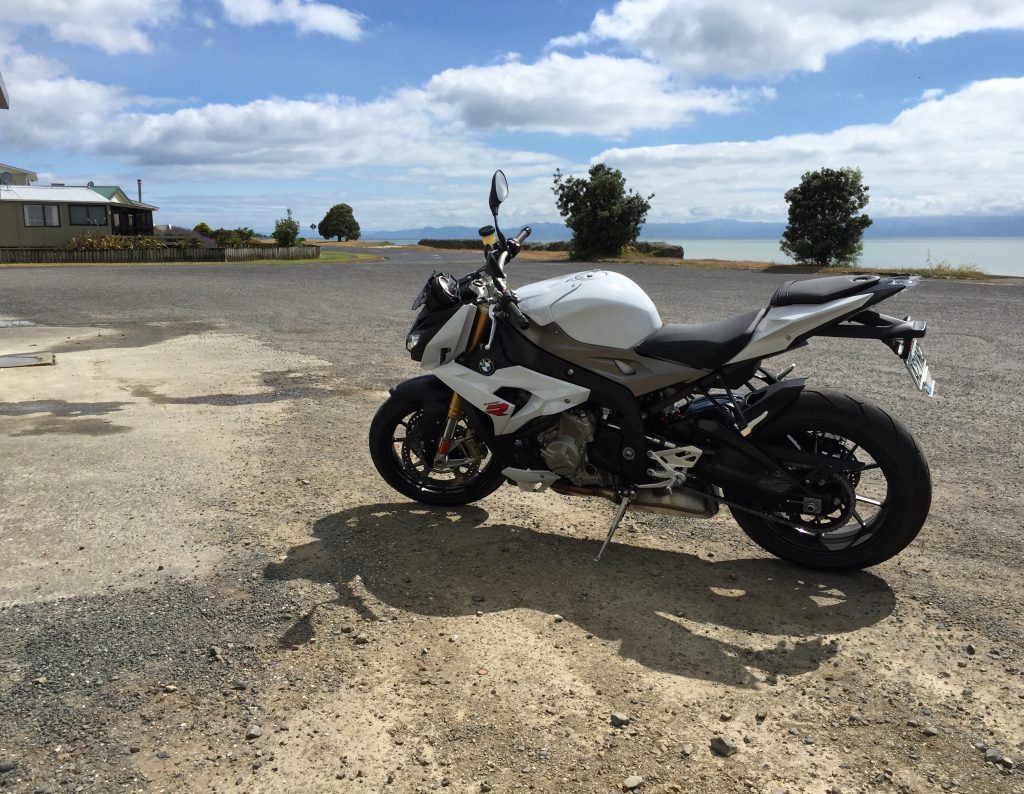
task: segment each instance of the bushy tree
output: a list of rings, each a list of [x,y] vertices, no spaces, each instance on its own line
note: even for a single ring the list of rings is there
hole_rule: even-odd
[[[863,231],[873,223],[870,217],[859,212],[869,203],[869,187],[862,184],[861,169],[848,167],[837,170],[826,168],[803,174],[800,184],[785,193],[785,198],[789,205],[788,225],[780,242],[781,249],[799,263],[812,263],[822,267],[855,263],[863,249]]]
[[[193,227],[192,232],[211,239],[218,247],[243,247],[250,244],[255,235],[253,229],[246,227],[240,227],[233,229],[227,229],[223,228],[213,229],[205,222],[200,222]]]
[[[557,169],[554,175],[554,191],[558,210],[573,233],[569,251],[570,259],[583,260],[606,256],[619,256],[624,246],[635,242],[650,207],[649,201],[655,194],[644,197],[634,191],[626,191],[625,179],[620,171],[599,163],[589,168],[589,178],[566,177]]]
[[[322,238],[328,239],[332,237],[337,237],[339,241],[346,240],[358,240],[360,236],[360,226],[354,217],[352,206],[342,203],[333,206],[325,215],[322,221],[318,224],[317,229]]]
[[[292,211],[289,207],[287,211],[287,218],[276,219],[274,231],[272,235],[279,245],[285,247],[294,245],[298,237],[300,227],[298,221],[293,218]]]

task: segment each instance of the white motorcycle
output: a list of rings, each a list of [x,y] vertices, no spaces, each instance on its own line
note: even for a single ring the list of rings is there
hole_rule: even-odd
[[[400,383],[377,412],[370,429],[370,451],[377,470],[390,485],[409,498],[432,505],[460,505],[482,499],[507,481],[526,491],[605,497],[619,505],[597,560],[605,552],[627,508],[709,518],[724,504],[755,543],[778,557],[809,567],[834,570],[863,568],[891,558],[915,539],[928,514],[931,498],[930,472],[922,451],[904,424],[877,406],[854,396],[804,387],[806,381],[768,372],[761,362],[821,336],[882,340],[903,360],[917,387],[932,396],[935,385],[917,339],[925,335],[925,322],[885,316],[870,308],[916,283],[909,276],[844,275],[785,282],[765,308],[720,321],[694,325],[663,324],[652,300],[629,277],[599,269],[560,276],[510,291],[504,270],[530,233],[529,226],[507,240],[498,227],[498,208],[509,192],[503,172],[492,178],[490,204],[494,225],[480,229],[485,254],[482,268],[460,279],[434,271],[411,307],[420,311],[405,342],[409,353],[429,374]]]

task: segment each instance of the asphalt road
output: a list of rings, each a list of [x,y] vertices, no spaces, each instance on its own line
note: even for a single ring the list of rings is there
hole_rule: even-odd
[[[385,260],[348,265],[29,268],[0,270],[0,315],[48,325],[116,327],[126,334],[116,344],[133,346],[211,327],[252,335],[276,348],[325,359],[345,382],[360,388],[383,389],[418,371],[403,352],[404,337],[413,316],[408,307],[429,272],[436,268],[462,275],[479,262],[475,253],[387,250]],[[1024,540],[1017,530],[1022,512],[1022,428],[1017,416],[1024,387],[1024,341],[1019,331],[1024,299],[1019,280],[999,285],[930,281],[887,302],[882,309],[894,315],[910,314],[930,321],[925,347],[939,385],[936,400],[914,393],[899,361],[881,344],[849,340],[815,340],[809,348],[779,357],[779,367],[792,361],[812,383],[867,396],[904,419],[928,452],[938,490],[930,522],[956,532],[956,556],[984,564],[996,557],[1007,564],[1024,558]],[[705,322],[763,306],[786,274],[742,271],[617,265],[654,298],[666,322]],[[573,265],[516,261],[508,268],[513,287],[576,269]]]

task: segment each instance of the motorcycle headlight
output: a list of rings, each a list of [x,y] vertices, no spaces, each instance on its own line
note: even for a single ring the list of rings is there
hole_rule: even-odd
[[[407,351],[411,352],[419,343],[421,337],[421,333],[417,332],[413,332],[408,335],[406,342]]]

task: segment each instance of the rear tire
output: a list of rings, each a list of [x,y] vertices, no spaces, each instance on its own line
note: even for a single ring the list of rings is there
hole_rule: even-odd
[[[846,570],[870,567],[895,556],[914,540],[928,516],[932,492],[929,467],[924,454],[904,424],[874,404],[837,392],[804,390],[790,408],[750,438],[756,446],[792,444],[802,451],[857,460],[867,467],[857,474],[834,475],[837,506],[833,515],[800,515],[798,509],[751,505],[761,511],[802,526],[801,530],[737,508],[730,508],[735,520],[751,539],[771,554],[799,565],[826,570]],[[807,474],[807,466],[789,468],[795,474]]]
[[[447,404],[419,399],[397,399],[392,396],[378,410],[370,427],[369,448],[376,469],[387,483],[407,497],[426,504],[442,506],[464,505],[486,497],[505,481],[494,458],[483,441],[477,438],[463,419],[459,424],[450,458],[460,458],[468,462],[445,471],[433,469],[433,457],[447,418]]]

